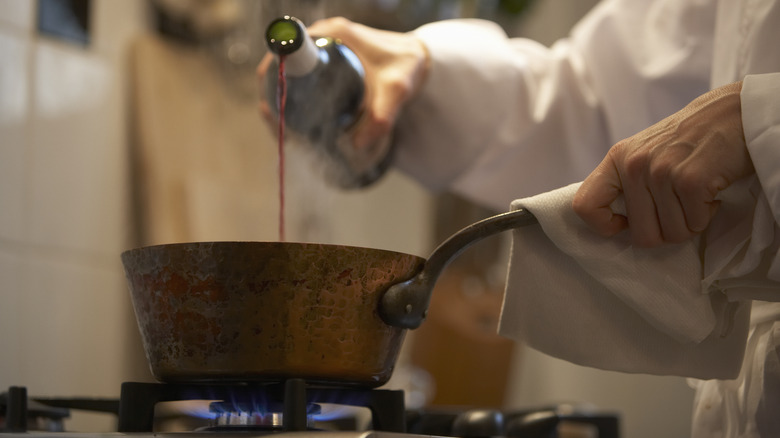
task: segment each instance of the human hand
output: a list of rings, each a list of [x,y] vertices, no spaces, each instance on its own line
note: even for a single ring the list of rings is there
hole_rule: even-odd
[[[754,172],[754,168],[746,147],[742,125],[740,101],[741,81],[711,91],[696,99],[680,111],[652,126],[614,145],[603,160],[581,185],[573,200],[572,208],[593,230],[606,237],[614,235],[628,227],[633,244],[643,247],[652,247],[667,243],[680,243],[700,233],[708,226],[718,207],[717,194],[734,182]],[[613,213],[609,205],[623,194],[626,206],[626,216]]]
[[[362,116],[352,133],[352,145],[359,150],[364,150],[386,140],[389,136],[396,122],[403,105],[415,96],[423,83],[428,69],[429,59],[427,50],[422,42],[412,34],[387,31],[371,28],[340,17],[319,20],[307,28],[311,36],[327,36],[340,40],[356,54],[362,63],[365,70],[366,94]],[[257,77],[263,84],[274,56],[267,54],[257,68]],[[268,100],[265,96],[260,103],[261,114],[272,124],[276,123]]]

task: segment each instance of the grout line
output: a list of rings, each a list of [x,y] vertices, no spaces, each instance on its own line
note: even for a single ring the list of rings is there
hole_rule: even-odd
[[[35,143],[34,134],[34,118],[37,111],[35,99],[35,84],[37,80],[36,68],[37,36],[37,1],[33,8],[31,20],[33,20],[27,40],[28,40],[25,63],[27,68],[26,95],[27,104],[24,125],[24,146],[22,187],[23,197],[21,217],[23,222],[22,229],[22,234],[27,238],[31,232],[30,226],[32,213],[33,175],[34,166],[33,161]],[[0,239],[0,244],[4,243]]]

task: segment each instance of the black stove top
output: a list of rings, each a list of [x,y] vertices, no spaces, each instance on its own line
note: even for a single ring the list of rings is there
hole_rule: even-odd
[[[220,436],[238,433],[244,435],[290,434],[298,436],[318,434],[318,438],[391,437],[409,437],[432,436],[472,438],[502,437],[515,438],[557,437],[556,431],[564,424],[584,425],[596,434],[586,435],[601,438],[619,438],[619,418],[616,414],[585,412],[559,406],[530,410],[510,411],[456,407],[407,410],[404,404],[404,392],[399,390],[348,388],[310,385],[300,379],[291,379],[281,383],[263,384],[172,384],[128,382],[122,384],[120,399],[90,399],[82,398],[58,399],[28,398],[24,387],[13,387],[0,395],[0,435],[17,434],[32,438],[31,419],[51,418],[54,425],[36,431],[52,432],[61,438],[69,435],[61,426],[61,420],[67,417],[71,408],[114,413],[117,417],[117,435],[163,436],[155,431],[155,408],[159,403],[191,400],[210,401],[210,411],[218,421],[208,428],[191,431],[199,436]],[[333,430],[320,430],[312,425],[312,413],[318,413],[321,404],[328,404],[368,408],[371,417],[369,430],[355,430],[352,424],[339,433]],[[262,424],[247,423],[251,420],[261,419]]]

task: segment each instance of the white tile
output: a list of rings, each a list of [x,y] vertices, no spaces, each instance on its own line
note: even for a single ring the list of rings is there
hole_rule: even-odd
[[[34,244],[104,253],[114,255],[123,247],[127,211],[125,192],[126,174],[125,132],[120,120],[119,101],[115,97],[118,85],[114,68],[102,58],[87,51],[41,41],[35,48],[35,63],[32,128],[29,239]]]
[[[57,42],[42,41],[35,45],[35,97],[36,109],[43,118],[56,119],[87,112],[99,113],[113,84],[111,68],[100,56],[81,48],[58,44]]]
[[[26,288],[19,300],[20,321],[17,321],[17,329],[24,346],[21,356],[23,368],[20,384],[27,386],[30,392],[43,395],[117,396],[123,379],[127,332],[130,327],[128,323],[129,299],[121,270],[102,267],[80,262],[73,262],[61,257],[48,256],[31,256],[26,265]]]
[[[25,153],[27,141],[26,134],[29,94],[29,82],[28,43],[25,38],[0,31],[0,94],[0,155],[0,239],[19,241],[23,237],[25,173],[26,168]]]
[[[26,386],[30,395],[62,397],[118,397],[122,382],[126,380],[127,345],[128,331],[134,328],[129,324],[130,302],[121,269],[96,263],[84,263],[48,253],[37,254],[32,250],[25,264],[24,294],[18,297],[19,316],[15,329],[21,344],[17,358],[21,368],[13,384]],[[66,428],[73,431],[104,432],[115,430],[115,417],[99,415],[84,415],[76,410],[66,424]]]
[[[0,24],[8,24],[20,29],[27,30],[31,30],[33,26],[33,15],[36,2],[33,0],[0,0]]]

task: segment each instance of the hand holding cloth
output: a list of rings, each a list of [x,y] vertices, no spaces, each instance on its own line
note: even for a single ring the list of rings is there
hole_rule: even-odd
[[[767,278],[768,263],[760,256],[766,248],[776,244],[774,234],[774,220],[756,178],[750,178],[733,185],[721,193],[721,206],[709,229],[699,237],[681,244],[649,248],[633,247],[626,232],[610,238],[601,237],[590,230],[571,208],[571,201],[580,183],[512,202],[512,209],[526,208],[538,218],[539,224],[514,230],[511,261],[499,332],[550,355],[582,365],[624,372],[687,376],[703,379],[732,379],[740,372],[748,331],[751,299],[767,299],[780,285]]]

